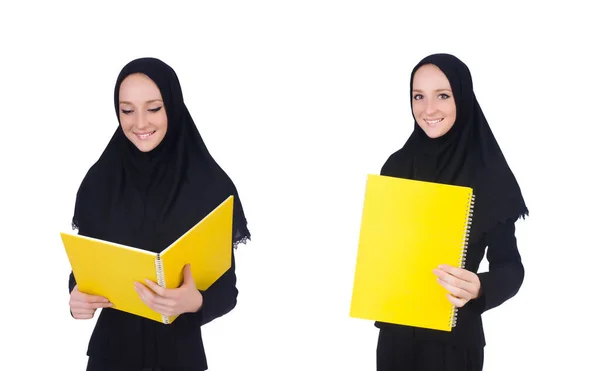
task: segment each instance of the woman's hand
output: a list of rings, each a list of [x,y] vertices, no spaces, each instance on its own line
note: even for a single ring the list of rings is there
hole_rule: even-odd
[[[107,308],[113,305],[105,297],[86,294],[79,291],[76,284],[70,295],[69,304],[72,316],[76,319],[92,319],[96,310],[100,308]]]
[[[453,267],[448,265],[441,265],[433,271],[438,278],[438,283],[449,291],[448,298],[452,304],[458,307],[462,307],[471,300],[479,297],[481,293],[481,284],[478,275],[465,269]]]
[[[134,284],[136,290],[141,299],[148,307],[161,314],[167,316],[173,316],[185,313],[197,312],[202,307],[203,301],[202,294],[198,291],[192,275],[190,266],[189,264],[184,267],[183,274],[183,283],[179,288],[173,289],[168,289],[161,287],[153,281],[146,280],[146,286],[138,282]]]

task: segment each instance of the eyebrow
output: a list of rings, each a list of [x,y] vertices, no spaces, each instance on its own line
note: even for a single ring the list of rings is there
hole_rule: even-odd
[[[144,103],[162,102],[163,102],[162,99],[152,99],[154,100],[149,100]],[[119,101],[120,104],[134,104],[128,101]]]
[[[443,88],[439,89],[435,89],[434,92],[451,91],[451,89],[449,88]],[[413,92],[420,92],[420,93],[424,91],[417,89],[413,89]]]

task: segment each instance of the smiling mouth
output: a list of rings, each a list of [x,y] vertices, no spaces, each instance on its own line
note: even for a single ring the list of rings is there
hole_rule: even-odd
[[[155,133],[157,131],[151,131],[153,132],[143,133],[134,133],[138,139],[142,140],[146,140],[147,139]]]
[[[427,124],[431,126],[435,126],[436,125],[442,121],[443,121],[443,118],[435,120],[428,120],[424,119],[424,120]]]

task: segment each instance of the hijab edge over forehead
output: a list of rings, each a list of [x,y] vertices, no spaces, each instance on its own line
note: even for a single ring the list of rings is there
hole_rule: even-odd
[[[178,101],[183,103],[183,95],[181,85],[177,75],[171,67],[157,58],[145,57],[133,60],[124,66],[117,77],[114,90],[114,99],[115,111],[118,116],[119,112],[119,93],[122,82],[131,75],[136,74],[143,74],[152,80],[158,88],[166,105],[172,106]]]

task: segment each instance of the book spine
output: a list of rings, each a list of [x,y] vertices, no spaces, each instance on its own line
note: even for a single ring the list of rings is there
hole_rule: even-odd
[[[463,237],[461,241],[462,246],[460,260],[458,266],[463,269],[465,268],[468,247],[474,208],[475,200],[475,195],[471,193],[469,196],[467,203],[468,207],[467,209],[467,213],[465,217],[465,222],[463,234]],[[453,312],[451,318],[451,327],[455,327],[457,323],[458,311],[458,307],[453,306]]]
[[[159,286],[164,287],[165,287],[164,271],[163,266],[163,262],[159,255],[155,258],[155,263],[157,282]],[[162,315],[162,321],[165,325],[170,323],[169,317],[164,315]]]

